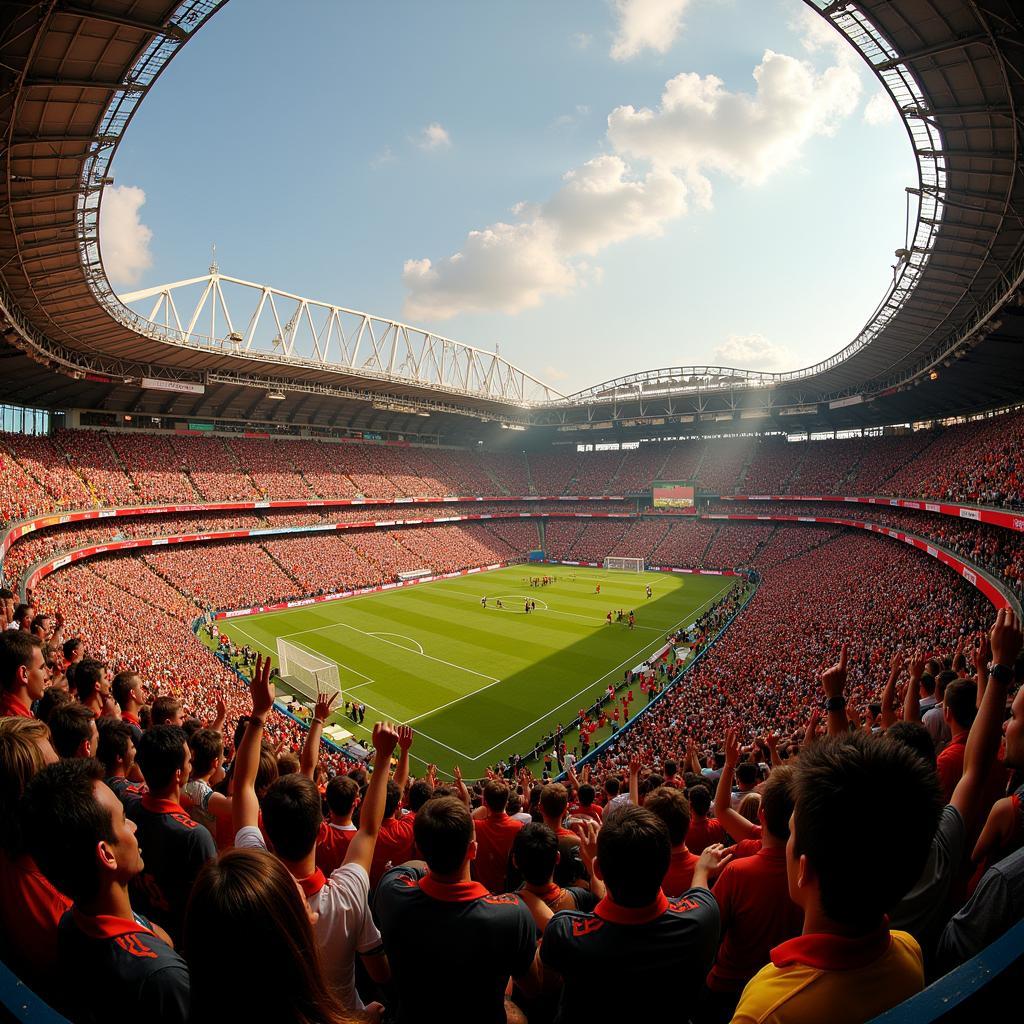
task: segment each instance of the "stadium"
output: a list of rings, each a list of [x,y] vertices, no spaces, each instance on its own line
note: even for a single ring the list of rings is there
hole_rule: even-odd
[[[3,157],[0,233],[0,953],[2,1019],[90,1022],[119,1011],[157,1020],[205,1020],[240,1010],[283,1021],[599,1021],[675,1007],[690,1021],[953,1021],[1018,1005],[1024,941],[1020,893],[1024,869],[1024,348],[1024,14],[1015,0],[796,0],[886,95],[914,156],[904,240],[878,303],[846,346],[799,370],[689,364],[639,370],[645,346],[625,347],[633,371],[567,393],[499,353],[408,323],[220,272],[127,290],[112,285],[101,244],[103,205],[136,114],[180,51],[221,13],[225,0],[45,0],[0,9]],[[621,18],[646,8],[683,12],[674,0],[615,0]]]

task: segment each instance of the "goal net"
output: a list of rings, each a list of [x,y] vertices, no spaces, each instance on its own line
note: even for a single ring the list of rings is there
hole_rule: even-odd
[[[317,694],[324,692],[331,693],[340,691],[340,678],[337,664],[279,637],[276,642],[280,675],[308,698],[315,700]]]
[[[636,572],[643,572],[645,567],[645,560],[641,558],[613,557],[605,557],[603,567],[608,570],[620,570]]]

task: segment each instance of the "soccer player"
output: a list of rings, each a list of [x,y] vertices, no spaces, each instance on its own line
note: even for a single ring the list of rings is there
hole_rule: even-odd
[[[652,594],[652,589],[651,585],[648,584],[645,589],[646,589],[646,596],[648,599],[651,598]]]
[[[598,584],[596,585],[595,594],[599,595],[601,591],[601,586],[602,585]]]
[[[427,801],[415,817],[415,841],[426,862],[410,862],[390,869],[377,888],[374,907],[394,977],[399,1003],[394,1019],[400,1024],[429,1020],[443,1020],[460,1024],[505,1024],[504,992],[510,975],[528,995],[540,990],[535,925],[530,911],[517,895],[494,895],[471,877],[471,865],[477,854],[473,820],[467,807],[456,797],[440,797]],[[438,984],[437,960],[423,947],[426,936],[432,949],[443,952],[444,960],[460,964],[458,985]]]
[[[488,597],[484,596],[481,599],[481,605],[485,610],[487,606],[487,598]]]

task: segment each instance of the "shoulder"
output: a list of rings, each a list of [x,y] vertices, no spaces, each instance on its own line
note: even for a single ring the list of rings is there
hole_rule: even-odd
[[[331,891],[332,896],[336,894],[365,904],[369,891],[369,875],[361,864],[350,862],[340,866],[331,873],[325,890]]]

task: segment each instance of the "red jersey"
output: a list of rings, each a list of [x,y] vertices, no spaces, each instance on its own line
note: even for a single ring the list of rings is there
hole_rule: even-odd
[[[698,857],[708,845],[725,842],[725,830],[715,818],[702,818],[694,816],[691,820],[685,841],[687,848]]]
[[[587,806],[578,803],[569,806],[569,815],[575,817],[590,817],[599,822],[599,824],[602,820],[603,814],[602,808],[594,802]]]
[[[346,855],[350,844],[357,831],[355,828],[347,829],[332,825],[324,820],[321,825],[317,840],[315,859],[316,867],[327,876],[343,864]]]
[[[760,850],[756,855],[728,864],[717,879],[713,892],[720,909],[722,937],[714,965],[707,978],[708,987],[717,992],[740,992],[749,980],[769,961],[772,948],[800,934],[803,926],[803,911],[789,899],[785,847],[779,846]]]
[[[471,865],[473,877],[482,884],[492,893],[503,893],[507,891],[506,878],[509,856],[515,837],[523,826],[522,822],[509,817],[505,812],[474,820],[475,830],[478,847],[477,856]]]
[[[662,883],[662,890],[669,899],[678,898],[692,887],[693,876],[699,857],[694,854],[685,846],[673,851],[669,869]]]
[[[937,770],[942,790],[942,796],[944,803],[948,803],[952,796],[953,792],[963,773],[965,748],[968,734],[964,731],[953,736],[949,743],[937,757]]]
[[[370,872],[370,887],[375,888],[386,869],[389,862],[395,867],[413,859],[415,844],[413,834],[413,817],[399,818],[397,815],[382,822],[378,835]]]
[[[30,708],[24,704],[12,693],[5,691],[0,696],[0,717],[15,717],[32,718],[33,716]]]

